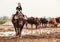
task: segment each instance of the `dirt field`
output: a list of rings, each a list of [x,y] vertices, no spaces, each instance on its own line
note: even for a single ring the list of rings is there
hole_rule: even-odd
[[[60,42],[60,39],[52,38],[20,38],[16,37],[12,38],[3,38],[5,37],[1,38],[0,36],[0,42]]]
[[[23,32],[29,33],[30,31],[35,31],[30,33],[32,33],[32,35],[24,35],[24,36],[22,36],[22,38],[19,38],[18,36],[17,37],[15,36],[13,37],[8,36],[8,37],[4,36],[2,37],[0,36],[0,42],[60,42],[60,28],[40,28],[36,30],[36,29],[28,29],[24,31],[23,29]],[[13,26],[11,25],[11,22],[8,22],[2,25],[0,25],[0,32],[4,32],[5,33],[5,32],[14,31],[14,29]],[[38,32],[40,32],[40,30],[42,30],[41,32],[43,34],[43,36],[41,35]],[[39,36],[34,36],[33,33],[35,34],[38,34]],[[34,33],[34,32],[37,32],[37,33]],[[10,24],[8,25],[8,24]],[[50,32],[51,32],[51,33]],[[53,32],[53,33],[52,32]],[[32,36],[33,35],[33,36]]]

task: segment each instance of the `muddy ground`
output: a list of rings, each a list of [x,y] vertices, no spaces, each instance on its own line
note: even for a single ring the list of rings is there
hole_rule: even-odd
[[[26,37],[28,38],[23,37],[25,38],[14,37],[12,38],[0,37],[0,42],[60,42],[60,39],[52,38],[32,38]]]
[[[17,36],[0,36],[0,42],[60,42],[60,28],[38,28],[37,30],[35,29],[26,29],[24,30],[23,28],[23,33],[21,34],[26,33],[31,33],[26,35],[21,36],[23,37],[21,38]],[[12,31],[13,33],[14,29],[10,22],[8,22],[2,25],[0,25],[0,32],[5,32],[3,33],[8,32],[11,32]],[[3,35],[5,34],[1,34]],[[8,26],[8,24],[9,24],[9,25]],[[33,32],[30,32],[31,31]],[[34,33],[34,34],[33,35],[33,33]],[[31,35],[30,36],[30,34],[31,34]],[[36,34],[38,35],[35,35]]]

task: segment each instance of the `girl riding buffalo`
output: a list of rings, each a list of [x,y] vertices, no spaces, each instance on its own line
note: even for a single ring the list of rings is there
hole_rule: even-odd
[[[20,38],[21,35],[21,32],[23,28],[24,24],[24,16],[22,12],[22,8],[20,3],[18,3],[18,6],[16,8],[17,12],[16,10],[16,14],[13,15],[12,20],[13,25],[15,29],[16,35],[17,36],[18,34]]]
[[[18,3],[18,6],[16,8],[17,12],[16,10],[16,15],[21,14],[19,15],[23,15],[22,10],[21,3]]]

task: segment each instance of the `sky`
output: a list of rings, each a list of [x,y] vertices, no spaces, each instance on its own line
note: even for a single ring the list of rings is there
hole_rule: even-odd
[[[28,16],[29,17],[33,16],[34,17],[45,17],[43,16],[48,17],[59,17],[60,15],[60,0],[0,0],[0,16],[7,16],[11,17],[12,15],[16,13],[16,11],[17,3],[20,2],[22,6],[22,10],[23,14]]]

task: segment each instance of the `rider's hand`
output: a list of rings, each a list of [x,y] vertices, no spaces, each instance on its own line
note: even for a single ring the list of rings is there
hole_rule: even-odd
[[[20,13],[20,11],[17,12]]]

